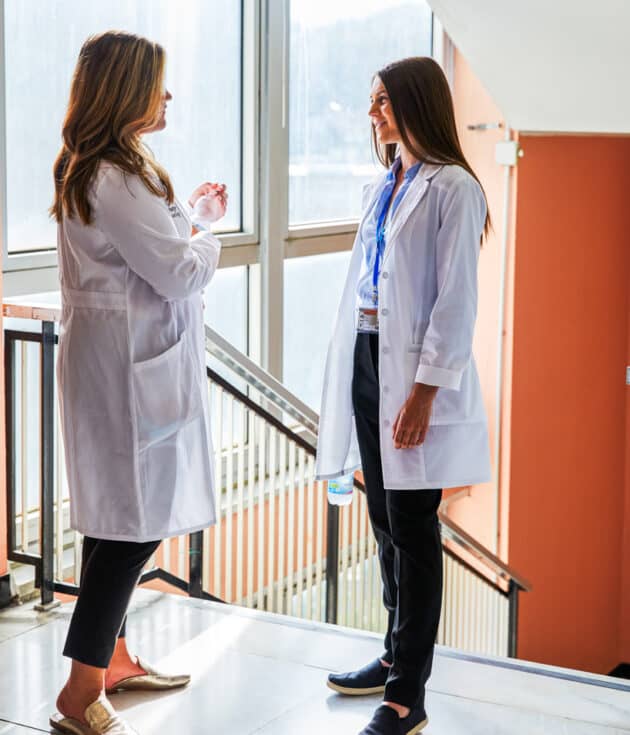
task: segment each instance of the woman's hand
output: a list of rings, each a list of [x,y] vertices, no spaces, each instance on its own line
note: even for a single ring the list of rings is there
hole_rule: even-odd
[[[197,221],[201,224],[211,224],[222,218],[225,214],[227,206],[228,196],[225,184],[211,184],[209,190],[202,194],[197,198],[193,207],[193,211],[192,218],[193,224]],[[198,187],[197,191],[203,187]]]
[[[424,442],[429,426],[432,410],[433,401],[437,392],[437,387],[419,383],[415,383],[407,400],[399,412],[393,426],[393,441],[396,449],[405,449],[420,445]]]
[[[212,192],[218,185],[214,183],[208,182],[204,182],[195,189],[191,195],[188,201],[189,204],[193,209],[199,198],[203,196]]]

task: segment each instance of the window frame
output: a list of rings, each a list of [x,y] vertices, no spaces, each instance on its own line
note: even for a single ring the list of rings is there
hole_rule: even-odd
[[[259,146],[258,126],[260,106],[259,94],[260,82],[260,39],[258,31],[260,24],[260,3],[255,0],[241,0],[241,195],[240,199],[241,215],[241,231],[220,234],[219,237],[224,247],[221,267],[257,263],[259,238],[258,202],[259,182],[258,168]],[[57,246],[39,250],[8,253],[7,171],[6,88],[5,0],[0,0],[0,243],[2,250],[3,292],[5,296],[16,296],[43,290],[49,291],[58,289]]]
[[[219,235],[224,246],[219,267],[248,266],[248,354],[278,379],[282,380],[284,322],[284,260],[345,251],[352,249],[359,220],[333,221],[288,225],[289,154],[288,100],[289,96],[290,0],[241,0],[242,23],[241,150],[241,232]],[[7,201],[6,161],[5,0],[0,0],[0,240],[3,258],[3,292],[6,297],[59,290],[56,248],[45,251],[8,255],[6,207]],[[448,70],[448,45],[443,42],[443,28],[432,14],[432,56]],[[278,171],[285,171],[285,177],[278,177]]]
[[[286,257],[290,258],[323,254],[351,249],[359,223],[358,219],[332,220],[310,223],[301,223],[289,224],[286,245]],[[432,11],[431,14],[431,32],[430,36],[431,56],[444,67],[445,54],[443,44],[444,34],[443,27]],[[289,161],[287,157],[287,179],[289,176],[288,171]],[[452,79],[452,74],[447,73],[450,83]]]

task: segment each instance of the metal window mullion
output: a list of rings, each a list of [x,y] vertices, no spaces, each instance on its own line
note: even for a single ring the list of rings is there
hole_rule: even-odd
[[[261,262],[261,288],[262,364],[274,376],[281,379],[283,359],[283,324],[284,258],[285,242],[288,235],[288,177],[289,155],[288,99],[289,87],[289,0],[263,0],[261,23],[261,140],[260,146],[261,156],[260,200],[261,208],[260,258]]]
[[[243,0],[241,4],[242,36],[241,62],[242,66],[241,83],[241,221],[242,230],[246,233],[253,233],[254,239],[258,242],[258,217],[260,134],[258,127],[260,119],[260,87],[261,83],[260,70],[260,3],[250,0]]]

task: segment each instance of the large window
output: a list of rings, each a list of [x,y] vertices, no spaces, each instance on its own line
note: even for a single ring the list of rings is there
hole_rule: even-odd
[[[110,0],[101,3],[82,0],[0,0],[0,28],[4,51],[0,73],[0,231],[4,260],[3,294],[9,297],[57,290],[56,233],[47,211],[53,197],[52,165],[61,144],[61,129],[73,72],[82,42],[90,35],[114,28],[130,31],[158,41],[167,49],[167,86],[172,95],[166,129],[145,140],[170,173],[178,196],[184,200],[202,180],[225,181],[231,194],[228,215],[220,224],[224,246],[220,270],[205,292],[205,320],[237,348],[249,353],[314,408],[319,408],[324,359],[360,213],[362,188],[379,169],[372,152],[368,110],[372,75],[386,63],[406,56],[432,54],[433,19],[427,0]]]
[[[372,75],[387,63],[405,56],[431,55],[431,10],[424,0],[291,0],[290,93],[290,156],[289,223],[294,224],[354,219],[360,214],[361,187],[373,177],[377,169],[370,149],[370,130],[367,112]]]
[[[52,199],[52,164],[60,145],[60,132],[73,69],[81,46],[87,36],[113,28],[132,31],[160,42],[167,51],[167,86],[174,96],[168,111],[168,128],[161,133],[147,137],[147,142],[170,173],[179,197],[186,198],[195,186],[205,180],[226,182],[230,191],[230,209],[222,225],[227,231],[241,229],[241,130],[242,28],[241,3],[198,0],[109,0],[105,3],[82,0],[48,0],[35,3],[18,0],[4,0],[7,223],[8,253],[52,249],[55,244],[55,231],[46,213]]]

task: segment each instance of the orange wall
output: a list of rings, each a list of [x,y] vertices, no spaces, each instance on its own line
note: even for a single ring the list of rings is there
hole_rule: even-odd
[[[491,449],[494,454],[498,338],[501,253],[504,209],[504,168],[495,162],[495,144],[504,137],[504,129],[469,130],[468,125],[502,122],[502,114],[460,53],[456,51],[454,60],[453,93],[459,135],[466,157],[484,186],[494,227],[482,248],[479,264],[479,303],[474,345],[474,352],[477,363],[488,417]],[[448,515],[484,545],[492,549],[494,542],[494,509],[495,485],[490,483],[473,487],[470,494],[449,504]],[[507,550],[507,514],[500,530],[502,542],[499,549],[505,554]],[[502,506],[507,507],[507,496],[502,499]],[[496,462],[493,456],[493,467],[496,473]]]
[[[509,561],[531,579],[535,591],[523,596],[519,642],[519,657],[605,673],[620,661],[619,637],[626,451],[626,393],[624,370],[628,355],[628,279],[630,264],[627,217],[630,182],[630,138],[598,137],[522,137],[524,156],[518,166],[518,198],[516,228],[509,532]]]
[[[621,587],[621,613],[619,617],[619,660],[630,664],[630,622],[630,387],[626,386],[626,434],[625,438],[626,454],[626,464],[625,483],[626,491],[624,515],[624,528],[622,552]],[[626,365],[630,365],[630,291],[628,297],[628,337],[626,357]]]
[[[630,622],[630,387],[626,387],[625,408],[626,412],[625,443],[626,453],[625,476],[625,487],[624,530],[622,552],[621,597],[621,610],[619,622],[619,661],[630,663]],[[627,324],[628,336],[626,358],[626,365],[630,365],[630,317]],[[630,293],[628,293],[628,308],[630,315]]]
[[[630,254],[625,217],[630,181],[630,139],[609,137],[519,136],[525,154],[511,176],[504,343],[500,555],[534,584],[533,592],[520,596],[519,657],[606,673],[621,661],[630,661],[630,505],[630,389],[624,385],[624,367],[630,364]],[[480,260],[480,299],[475,351],[493,438],[494,426],[500,247],[503,211],[503,168],[494,164],[494,146],[502,131],[469,132],[467,124],[499,121],[503,117],[460,53],[455,54],[454,97],[459,130],[465,154],[486,188],[496,232],[485,245]],[[474,487],[470,497],[453,501],[448,515],[488,546],[492,543],[492,496],[489,486]]]

